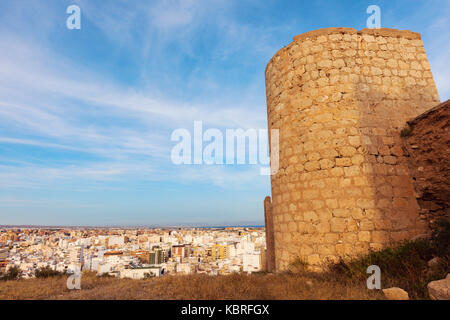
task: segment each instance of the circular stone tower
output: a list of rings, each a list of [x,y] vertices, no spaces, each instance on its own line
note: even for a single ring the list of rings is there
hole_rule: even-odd
[[[365,29],[360,31],[350,28],[330,28],[309,32],[295,37],[293,42],[275,54],[266,67],[266,82],[269,129],[279,129],[279,171],[271,177],[272,202],[266,200],[266,219],[271,225],[268,236],[273,242],[268,248],[268,257],[274,256],[273,266],[276,271],[284,270],[299,257],[318,271],[325,261],[356,255],[385,247],[389,243],[411,238],[426,231],[426,221],[421,220],[412,182],[403,153],[400,134],[405,122],[439,103],[439,98],[419,33],[386,29]]]

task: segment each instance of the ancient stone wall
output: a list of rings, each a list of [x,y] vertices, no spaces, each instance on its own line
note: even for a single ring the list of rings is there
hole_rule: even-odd
[[[265,226],[266,236],[266,262],[265,260],[266,265],[265,267],[267,271],[272,272],[275,270],[275,258],[274,243],[273,220],[272,209],[272,205],[270,197],[266,197],[264,201]]]
[[[266,67],[266,82],[269,129],[279,129],[280,145],[280,171],[271,177],[273,232],[276,270],[284,270],[299,256],[315,269],[320,269],[323,262],[366,252],[370,249],[380,249],[389,243],[413,237],[424,232],[427,223],[420,219],[412,181],[403,152],[399,133],[405,122],[437,104],[439,99],[420,35],[412,32],[387,29],[365,29],[359,32],[351,28],[331,28],[309,32],[295,37],[293,42],[275,54]]]
[[[408,127],[403,130],[405,153],[407,156],[410,172],[413,179],[417,199],[420,209],[421,216],[430,224],[431,229],[435,221],[441,218],[450,219],[450,100],[441,104],[412,120],[408,121]]]

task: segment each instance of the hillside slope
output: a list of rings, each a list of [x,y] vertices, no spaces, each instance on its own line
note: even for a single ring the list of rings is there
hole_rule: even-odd
[[[133,280],[99,277],[92,274],[83,274],[81,282],[81,290],[67,290],[66,285],[66,277],[56,277],[44,279],[37,279],[6,281],[0,282],[0,299],[165,299],[195,299],[222,299],[226,300],[231,299],[340,299],[379,299],[383,297],[380,293],[366,288],[366,283],[362,281],[358,283],[333,280],[315,276],[311,274],[256,274],[250,275],[238,274],[226,276],[209,276],[203,275],[181,276],[169,276],[144,280]]]

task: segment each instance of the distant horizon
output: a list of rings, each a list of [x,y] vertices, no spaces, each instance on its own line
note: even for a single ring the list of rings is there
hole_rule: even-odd
[[[220,225],[164,225],[112,225],[108,226],[92,225],[40,225],[36,224],[26,225],[19,225],[10,224],[6,225],[0,225],[0,229],[3,228],[114,228],[135,229],[144,228],[162,229],[171,228],[263,228],[266,226],[263,224],[242,224]]]

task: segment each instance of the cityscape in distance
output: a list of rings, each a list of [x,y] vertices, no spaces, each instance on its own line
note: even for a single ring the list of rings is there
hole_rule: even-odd
[[[264,228],[234,227],[210,228],[165,228],[145,229],[97,228],[93,227],[85,228],[74,227],[66,228],[54,227],[48,228],[0,227],[0,238],[0,272],[5,272],[7,268],[16,267],[20,269],[23,278],[33,278],[37,269],[48,268],[62,273],[71,274],[81,271],[90,271],[100,275],[110,275],[122,278],[142,279],[151,276],[204,273],[209,275],[228,274],[235,272],[251,273],[260,271],[265,264],[265,235]]]
[[[41,302],[28,308],[24,300],[141,300],[100,305],[99,314],[125,312],[127,318],[163,314],[164,319],[204,318],[285,319],[306,314],[304,300],[450,300],[450,0],[320,0],[298,1],[178,0],[21,0],[0,1],[0,265],[0,308],[27,317],[24,313],[63,316],[79,310],[83,316],[94,317],[84,304]],[[323,310],[348,315],[352,307],[311,303],[314,315],[320,317]],[[373,305],[369,313],[383,317],[386,309]],[[54,313],[55,305],[65,309]]]

